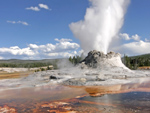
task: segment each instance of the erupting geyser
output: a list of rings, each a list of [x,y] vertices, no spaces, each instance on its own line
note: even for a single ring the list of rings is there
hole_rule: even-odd
[[[87,57],[78,65],[74,67],[71,67],[58,70],[52,70],[41,72],[34,73],[34,74],[27,77],[15,80],[4,80],[0,82],[0,86],[8,87],[9,88],[18,87],[33,86],[37,86],[45,84],[49,84],[54,83],[66,85],[81,85],[90,86],[110,84],[121,84],[126,83],[135,82],[133,79],[129,80],[129,78],[142,77],[150,77],[149,71],[133,71],[129,69],[122,63],[121,59],[121,55],[118,53],[113,52],[107,53],[109,46],[113,39],[115,39],[124,22],[124,18],[128,4],[129,4],[130,0],[89,0],[91,4],[91,5],[88,9],[87,7],[86,13],[84,18],[85,19],[75,23],[71,23],[69,26],[76,38],[80,39],[81,47],[85,53],[88,53]],[[11,85],[9,84],[7,83],[11,83]]]
[[[124,20],[124,16],[126,12],[127,7],[130,1],[131,0],[88,0],[91,2],[91,6],[88,8],[87,8],[84,20],[78,21],[80,22],[72,23],[70,24],[70,28],[73,33],[75,37],[79,39],[81,44],[81,48],[87,53],[92,50],[97,50],[102,51],[106,54],[108,50],[109,46],[109,45],[113,39],[114,38],[115,38],[123,24]]]

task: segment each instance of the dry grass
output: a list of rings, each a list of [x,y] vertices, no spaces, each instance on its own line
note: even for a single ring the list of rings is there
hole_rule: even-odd
[[[138,69],[149,70],[150,70],[150,66],[146,66],[142,67],[138,67]]]
[[[11,79],[23,77],[29,76],[28,75],[33,73],[33,71],[27,71],[25,72],[16,72],[12,73],[4,72],[0,72],[0,79]]]

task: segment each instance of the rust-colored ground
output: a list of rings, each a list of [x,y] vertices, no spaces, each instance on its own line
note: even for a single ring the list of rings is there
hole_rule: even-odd
[[[0,105],[0,113],[17,113],[16,109],[14,108],[9,107],[6,105],[5,104],[2,108]]]
[[[26,71],[28,72],[16,72],[12,73],[4,72],[0,72],[0,79],[12,79],[16,78],[25,77],[34,72],[30,71]]]
[[[32,88],[19,89],[15,90],[10,90],[2,92],[0,92],[0,112],[9,113],[136,113],[142,113],[140,112],[146,113],[150,113],[150,99],[145,97],[144,101],[142,100],[139,102],[136,100],[132,100],[130,103],[130,100],[127,100],[127,104],[120,102],[121,100],[109,100],[109,95],[112,94],[117,94],[131,92],[139,91],[140,92],[150,92],[150,81],[145,81],[147,82],[128,84],[123,85],[103,86],[86,86],[77,87],[79,86],[71,87],[73,86],[68,87],[64,86],[55,86],[50,85]],[[107,102],[98,100],[93,100],[103,98],[104,95],[108,95]],[[84,99],[84,98],[88,98],[91,97],[92,101]],[[133,105],[137,103],[143,103],[139,105]],[[96,97],[101,97],[99,98]]]
[[[101,96],[107,94],[118,94],[123,93],[134,92],[138,91],[139,92],[150,92],[150,81],[145,81],[147,82],[139,83],[123,84],[124,85],[117,84],[119,85],[105,86],[69,86],[72,87],[77,88],[81,88],[87,92],[90,96],[94,97]],[[149,79],[148,77],[147,79]]]

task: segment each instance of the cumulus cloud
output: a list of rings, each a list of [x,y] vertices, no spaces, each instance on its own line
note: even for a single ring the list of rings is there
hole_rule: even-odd
[[[121,53],[122,55],[125,54],[130,55],[128,56],[138,55],[150,53],[150,48],[149,50],[150,44],[150,43],[147,39],[143,40],[141,38],[138,34],[132,35],[130,36],[129,34],[125,33],[120,33],[119,35],[119,39],[122,39],[123,39],[122,41],[124,42],[123,43],[117,45],[113,45],[111,49],[113,51]],[[127,41],[124,41],[123,40],[125,40]]]
[[[121,33],[120,32],[119,37],[125,40],[130,40],[131,39],[127,33]]]
[[[69,42],[72,40],[70,39],[57,39],[56,41],[59,43],[53,44],[49,43],[44,45],[30,44],[26,46],[28,47],[24,48],[21,48],[17,46],[15,46],[7,48],[0,48],[0,55],[2,58],[9,59],[14,58],[18,59],[16,58],[23,59],[41,59],[50,58],[48,59],[55,58],[62,58],[72,56],[78,54],[79,48],[80,48],[79,44],[75,43],[71,42],[73,43]]]
[[[131,40],[140,41],[140,36],[136,34],[131,36],[130,38],[129,34],[125,33],[120,33],[119,36],[121,39],[127,40]]]
[[[41,10],[37,7],[30,6],[32,7],[27,7],[26,10],[31,10],[35,11],[39,11]]]
[[[149,49],[150,45],[150,42],[146,42],[141,40],[137,42],[126,43],[117,47],[114,47],[112,50],[116,52],[118,52],[122,54],[133,55],[145,54],[150,53],[150,47]]]
[[[50,10],[48,6],[49,5],[43,4],[39,4],[39,7],[47,10]]]
[[[139,36],[136,34],[132,36],[132,39],[136,41],[140,41],[140,36]]]
[[[7,23],[17,24],[21,24],[26,26],[30,25],[26,22],[24,21],[7,21]]]
[[[25,48],[22,49],[17,46],[12,46],[14,47],[6,48],[0,48],[0,54],[2,55],[6,53],[9,53],[13,55],[28,55],[29,56],[34,55],[34,52],[32,50],[31,51],[29,47]]]

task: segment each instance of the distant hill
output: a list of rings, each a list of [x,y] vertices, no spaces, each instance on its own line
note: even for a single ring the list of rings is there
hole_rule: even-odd
[[[14,59],[11,59],[7,60],[0,60],[0,63],[18,63],[16,64],[20,63],[24,64],[22,63],[31,63],[40,62],[44,63],[49,62],[53,62],[57,60],[62,60],[60,59],[50,59],[36,60],[26,60]]]
[[[147,58],[145,59],[150,58],[150,53],[148,54],[146,54],[134,56],[131,56],[129,57],[134,59],[135,58]]]
[[[36,60],[24,60],[14,59],[4,60],[0,60],[0,67],[21,67],[28,68],[39,67],[53,65],[55,69],[56,67],[57,69],[57,63],[66,59],[63,58],[61,59],[50,59]]]

